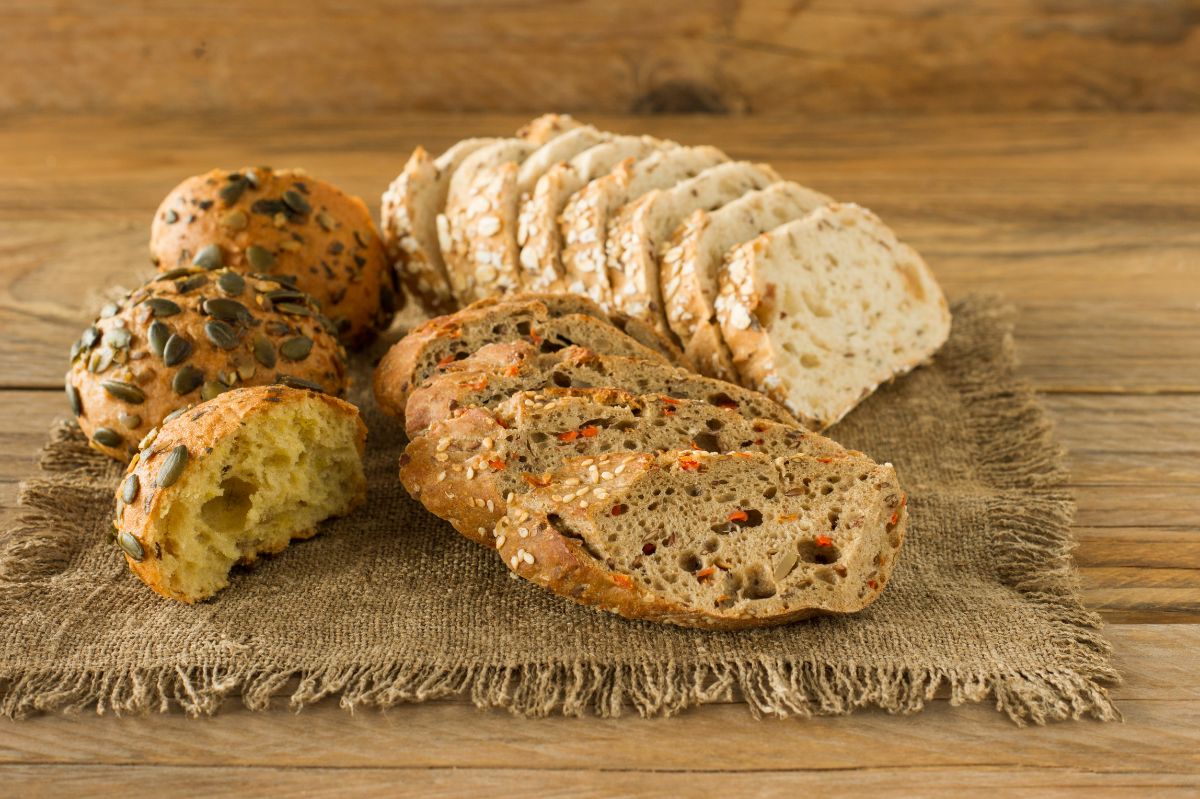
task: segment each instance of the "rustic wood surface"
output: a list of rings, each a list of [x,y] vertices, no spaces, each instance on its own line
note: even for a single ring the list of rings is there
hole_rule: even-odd
[[[885,111],[1200,110],[1200,4],[1195,0],[852,0],[524,0],[517,2],[454,0],[353,0],[281,3],[270,0],[217,0],[201,4],[166,0],[6,0],[0,7],[0,111],[293,111],[309,108],[344,111],[592,109],[617,113],[668,111],[847,113]]]
[[[454,795],[486,791],[489,796],[793,795],[817,787],[855,794],[952,795],[994,789],[1010,794],[1068,795],[1113,792],[1195,796],[1200,785],[1200,375],[1200,117],[1184,115],[1041,115],[970,116],[593,119],[597,124],[720,145],[736,156],[770,161],[786,175],[873,208],[923,251],[952,297],[975,291],[1000,292],[1017,305],[1022,373],[1039,389],[1067,448],[1079,507],[1075,527],[1084,597],[1103,614],[1125,684],[1113,690],[1126,719],[1123,724],[1071,723],[1021,731],[987,706],[954,707],[938,700],[921,716],[903,718],[870,711],[836,719],[755,721],[740,703],[704,707],[667,720],[519,719],[452,700],[349,715],[330,702],[300,712],[247,713],[234,705],[214,719],[191,721],[177,714],[130,719],[49,716],[0,725],[0,784],[5,795],[121,795],[170,787],[182,795]],[[30,473],[48,424],[65,413],[60,390],[66,348],[98,305],[106,286],[134,284],[149,268],[145,250],[149,217],[158,200],[182,177],[219,165],[301,165],[374,201],[416,143],[437,149],[464,135],[501,133],[520,124],[517,115],[406,115],[136,118],[9,116],[0,128],[0,495],[3,521],[12,520],[17,482]]]

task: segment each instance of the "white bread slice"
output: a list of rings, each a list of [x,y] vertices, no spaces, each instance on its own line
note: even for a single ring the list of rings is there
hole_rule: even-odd
[[[558,221],[560,213],[570,197],[591,181],[608,173],[619,163],[628,158],[641,159],[655,151],[679,145],[646,136],[617,136],[580,153],[568,162],[552,165],[537,181],[529,198],[523,198],[518,221],[518,240],[523,288],[533,291],[565,290],[561,258],[562,242]]]
[[[882,383],[923,363],[945,342],[950,330],[950,315],[944,295],[924,261],[871,212],[856,205],[834,203],[773,230],[730,251],[720,277],[720,293],[715,304],[718,321],[743,384],[760,389],[818,430],[837,421]]]
[[[520,128],[516,133],[516,137],[523,139],[537,146],[541,145],[583,124],[568,114],[547,113],[532,120]]]
[[[605,241],[610,215],[628,203],[655,189],[668,188],[683,180],[692,178],[714,165],[728,161],[728,157],[715,147],[702,146],[673,148],[657,152],[642,160],[626,159],[607,175],[592,181],[569,199],[562,212],[560,226],[563,243],[562,262],[567,291],[587,295],[604,307],[611,308],[611,296],[605,266]]]
[[[402,283],[408,292],[428,313],[437,314],[453,310],[455,303],[438,239],[437,218],[445,204],[451,177],[469,154],[496,141],[489,138],[473,138],[460,141],[434,160],[423,147],[417,147],[400,174],[383,194],[381,204],[381,225],[386,245]]]
[[[652,191],[618,211],[609,223],[606,239],[606,262],[613,306],[631,317],[643,319],[669,335],[659,283],[658,255],[661,245],[686,216],[696,210],[714,210],[751,192],[780,181],[778,174],[768,165],[743,162],[717,164],[694,177],[667,188]]]
[[[713,211],[697,210],[675,230],[660,256],[660,280],[668,325],[706,374],[728,380],[736,380],[731,356],[716,324],[713,305],[719,291],[718,272],[727,251],[780,225],[798,218],[832,201],[830,197],[790,181],[784,181],[750,193]]]

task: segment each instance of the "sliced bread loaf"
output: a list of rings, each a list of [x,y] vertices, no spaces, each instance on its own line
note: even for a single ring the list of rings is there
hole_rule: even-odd
[[[687,447],[722,452],[747,450],[767,453],[774,457],[804,452],[821,457],[837,457],[845,452],[837,443],[794,426],[745,418],[739,412],[702,401],[679,400],[663,395],[636,396],[616,389],[556,389],[517,393],[491,409],[473,408],[431,425],[425,434],[411,440],[401,460],[400,479],[411,495],[470,539],[491,547],[493,526],[505,512],[507,498],[545,483],[566,457],[624,451],[649,452]]]
[[[478,406],[491,408],[518,392],[551,388],[592,388],[616,386],[635,394],[663,394],[673,398],[699,401],[735,410],[750,418],[763,418],[787,424],[797,424],[795,419],[779,405],[758,392],[699,375],[685,369],[658,362],[613,355],[602,355],[582,347],[574,346],[546,354],[530,342],[516,341],[485,346],[469,358],[449,365],[443,372],[432,377],[410,395],[405,410],[406,429],[410,436],[418,435],[436,421],[448,418],[462,408]]]
[[[854,613],[873,602],[890,578],[906,527],[905,499],[891,465],[878,465],[858,453],[832,457],[797,454],[779,458],[745,452],[722,454],[683,451],[658,455],[625,453],[570,458],[539,487],[514,496],[494,533],[499,555],[513,572],[566,598],[630,618],[717,629],[751,628],[787,623],[815,615]]]
[[[788,407],[796,416],[820,428],[833,424],[883,382],[924,362],[946,341],[950,328],[950,315],[944,295],[923,260],[872,213],[856,205],[831,204],[731,250],[720,278],[720,293],[715,304],[717,316],[744,385],[752,385]]]
[[[612,307],[611,293],[605,268],[605,242],[610,215],[626,204],[653,190],[672,186],[729,159],[714,147],[678,147],[657,152],[642,160],[627,159],[605,176],[592,181],[568,200],[561,215],[560,228],[563,242],[562,261],[564,278],[568,292],[588,295],[606,308]]]
[[[713,304],[719,291],[718,272],[725,254],[732,248],[833,201],[828,197],[788,180],[750,193],[713,211],[697,210],[677,227],[662,252],[660,277],[667,320],[672,330],[705,373],[733,380],[732,359],[716,325]]]
[[[516,131],[516,137],[528,141],[537,147],[583,124],[568,114],[548,113],[535,118]]]
[[[716,165],[687,180],[682,181],[668,188],[657,189],[620,209],[609,221],[605,242],[608,279],[614,307],[633,317],[643,319],[666,332],[667,326],[660,289],[658,256],[660,247],[687,215],[697,210],[714,210],[751,192],[781,180],[777,173],[767,165],[744,162],[731,162]]]
[[[621,355],[667,363],[667,357],[640,343],[616,328],[603,317],[581,313],[558,313],[541,301],[521,301],[507,302],[485,301],[456,313],[432,319],[420,325],[399,341],[386,353],[374,372],[373,385],[376,401],[385,412],[403,420],[408,394],[442,367],[467,357],[487,344],[527,339],[546,352],[573,345],[580,345],[601,353]],[[564,303],[576,298],[563,297]]]

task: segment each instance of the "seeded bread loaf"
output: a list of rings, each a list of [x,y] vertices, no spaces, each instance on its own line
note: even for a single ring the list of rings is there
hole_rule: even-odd
[[[631,618],[713,629],[741,629],[782,624],[821,614],[842,614],[860,611],[874,601],[890,577],[906,526],[905,499],[890,465],[881,466],[856,453],[831,458],[799,454],[778,458],[752,453],[715,454],[683,451],[662,454],[616,453],[591,458],[571,457],[542,486],[514,496],[494,533],[501,560],[516,574],[573,601]]]
[[[561,214],[560,227],[563,242],[562,261],[564,278],[568,292],[587,295],[607,309],[612,307],[612,298],[605,266],[606,249],[605,245],[609,219],[619,208],[653,190],[672,186],[729,159],[714,147],[679,147],[659,151],[641,160],[627,159],[605,176],[592,181],[568,200]]]
[[[726,253],[732,248],[785,223],[796,219],[832,201],[826,196],[789,181],[783,181],[750,193],[713,211],[697,210],[677,227],[662,252],[660,277],[667,320],[672,330],[703,372],[723,379],[737,380],[731,356],[716,323],[713,305],[719,290],[718,273]]]
[[[417,147],[401,172],[382,196],[381,211],[382,230],[389,254],[406,290],[428,313],[436,314],[452,312],[456,306],[438,240],[437,217],[445,205],[451,177],[470,154],[496,141],[488,138],[474,138],[461,141],[433,160],[423,148]]]
[[[164,424],[157,434],[147,437],[118,488],[114,525],[117,542],[134,574],[151,588],[166,597],[188,603],[202,601],[227,586],[230,568],[283,550],[291,540],[315,536],[318,523],[332,516],[344,516],[365,500],[366,482],[361,461],[366,431],[355,406],[317,392],[272,386],[241,389],[225,393]]]
[[[760,418],[795,425],[795,419],[779,405],[757,392],[711,378],[702,377],[688,370],[662,363],[621,356],[599,354],[585,348],[574,346],[544,354],[530,342],[517,341],[487,345],[468,358],[451,364],[411,394],[405,408],[406,430],[411,437],[424,432],[433,422],[448,418],[461,409],[471,407],[493,407],[515,393],[553,388],[588,388],[619,387],[635,394],[662,394],[673,398],[701,401],[734,410],[750,418]]]
[[[645,136],[618,136],[583,151],[565,163],[554,164],[538,179],[530,196],[522,200],[518,222],[518,240],[523,288],[533,291],[565,291],[561,257],[563,240],[559,229],[559,216],[569,198],[589,182],[606,174],[626,158],[641,159],[656,150],[678,145]]]
[[[123,462],[136,452],[138,442],[170,415],[233,388],[285,382],[314,386],[338,396],[346,389],[345,352],[333,333],[333,324],[321,315],[314,300],[276,278],[256,278],[228,269],[207,270],[199,267],[184,267],[159,275],[117,303],[108,303],[71,349],[71,364],[65,380],[68,401],[92,447]]]
[[[855,205],[831,204],[737,247],[728,255],[716,304],[717,316],[743,384],[753,386],[787,406],[796,416],[821,428],[833,424],[882,383],[923,363],[944,343],[950,331],[950,315],[945,298],[924,261],[872,213]]]
[[[150,252],[160,272],[196,265],[214,270],[224,265],[244,273],[291,276],[297,288],[313,296],[349,345],[356,346],[367,342],[376,330],[387,327],[403,295],[396,292],[395,277],[383,243],[362,200],[299,170],[278,170],[258,166],[235,171],[217,170],[185,180],[163,200],[152,222]]]
[[[580,389],[553,388],[535,392],[519,392],[490,409],[472,407],[455,416],[432,424],[425,434],[412,439],[401,458],[400,479],[410,494],[436,515],[448,520],[462,535],[491,547],[493,526],[505,512],[507,498],[544,483],[565,458],[619,451],[651,452],[689,447],[717,452],[748,451],[766,452],[773,457],[803,452],[822,457],[837,457],[845,451],[833,441],[791,425],[746,418],[739,412],[702,401],[679,400],[663,395],[636,396],[614,388]]]
[[[581,313],[556,313],[546,303],[538,301],[482,301],[457,313],[429,320],[413,330],[386,353],[374,373],[374,396],[383,411],[400,419],[404,419],[404,409],[410,392],[443,367],[467,357],[487,344],[523,340],[530,341],[545,352],[576,344],[606,354],[622,355],[666,363],[669,359],[619,330],[603,318]],[[563,297],[562,302],[583,298]]]
[[[698,210],[713,210],[746,194],[782,180],[768,165],[743,162],[721,163],[673,186],[652,191],[618,211],[609,223],[606,239],[606,262],[613,307],[635,318],[643,319],[664,332],[668,331],[659,281],[659,248],[689,213]]]

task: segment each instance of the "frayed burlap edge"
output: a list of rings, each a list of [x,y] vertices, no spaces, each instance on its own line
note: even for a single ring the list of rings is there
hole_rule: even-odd
[[[215,714],[227,697],[238,694],[251,710],[266,709],[275,697],[285,693],[293,710],[336,695],[345,709],[386,706],[463,695],[480,707],[501,707],[520,715],[618,716],[630,705],[642,716],[671,715],[698,704],[743,699],[754,716],[801,716],[844,714],[872,705],[891,713],[915,713],[938,695],[948,693],[951,704],[992,700],[1017,725],[1089,717],[1107,721],[1121,718],[1103,684],[1119,680],[1109,661],[1110,648],[1099,632],[1100,618],[1083,607],[1071,558],[1073,502],[1064,487],[1067,474],[1049,422],[1032,391],[1013,375],[1012,311],[991,298],[974,297],[957,304],[955,312],[991,329],[974,341],[975,351],[961,350],[939,363],[960,390],[975,429],[979,475],[997,489],[991,532],[1001,581],[1046,612],[1061,652],[1070,652],[1071,665],[1028,672],[974,672],[951,669],[885,668],[764,657],[706,664],[613,664],[580,659],[571,662],[443,664],[400,662],[385,667],[341,664],[317,668],[202,667],[177,665],[115,673],[80,670],[9,671],[0,664],[0,714],[13,719],[49,710],[142,713],[180,708],[191,715]],[[88,457],[81,437],[71,424],[55,428],[42,458],[43,475],[22,485],[20,523],[0,539],[0,614],[16,613],[38,577],[61,570],[73,535],[49,501],[60,483],[55,471],[111,482],[110,467]]]

